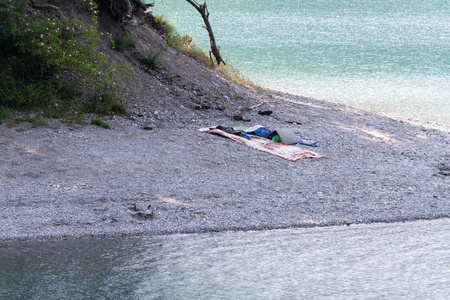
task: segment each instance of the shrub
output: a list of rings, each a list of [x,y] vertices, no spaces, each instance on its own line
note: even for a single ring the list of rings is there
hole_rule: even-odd
[[[154,29],[160,34],[166,37],[174,35],[178,35],[176,28],[176,27],[170,20],[166,19],[165,19],[163,14],[160,14],[153,17],[152,18],[152,24]]]
[[[110,126],[103,121],[104,120],[98,119],[93,119],[92,122],[92,124],[106,129],[110,129]]]
[[[99,50],[99,42],[102,35],[109,37],[112,42],[111,34],[99,32],[97,22],[97,6],[95,1],[80,1],[81,5],[90,13],[90,24],[77,21],[72,21],[53,13],[25,15],[27,0],[17,0],[12,2],[8,0],[0,0],[0,16],[4,21],[0,26],[0,62],[2,66],[0,73],[0,106],[5,106],[17,109],[42,109],[52,116],[63,113],[76,104],[76,100],[82,96],[94,99],[100,97],[106,90],[110,93],[118,91],[117,79],[129,74],[132,68],[124,64],[109,65],[106,55]],[[115,97],[120,97],[120,91]]]
[[[114,95],[108,93],[104,93],[104,94],[94,97],[83,106],[83,111],[87,113],[93,113],[101,116],[110,115],[114,113],[117,114],[126,114],[126,108],[125,103],[116,99]]]
[[[120,52],[123,52],[133,46],[133,39],[128,35],[118,35],[113,38],[113,49],[114,49]]]
[[[145,57],[142,59],[141,60],[142,64],[143,64],[147,67],[152,70],[156,70],[158,67],[158,58],[161,53],[162,49],[161,51],[154,55],[150,54]]]
[[[11,118],[11,117],[13,114],[11,110],[6,107],[0,106],[0,123],[1,125],[3,120]]]

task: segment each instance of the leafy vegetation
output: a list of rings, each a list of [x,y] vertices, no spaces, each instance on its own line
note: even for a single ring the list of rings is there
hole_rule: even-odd
[[[100,119],[93,119],[92,122],[92,124],[106,129],[110,129],[110,126],[102,120]]]
[[[0,124],[2,124],[5,119],[9,119],[13,114],[11,110],[8,108],[1,106],[0,107]]]
[[[118,35],[113,38],[113,48],[118,51],[120,52],[124,52],[124,51],[133,47],[133,40],[131,36],[127,35]]]
[[[37,127],[47,125],[47,121],[43,119],[38,115],[34,116],[29,116],[19,117],[15,119],[16,123],[28,122],[28,123],[32,124],[33,127]]]
[[[122,115],[126,114],[126,106],[124,101],[120,100],[120,101],[115,98],[115,93],[104,92],[103,94],[96,96],[89,101],[82,107],[81,111],[88,113],[93,113],[102,116],[114,114],[122,114]]]
[[[143,64],[147,67],[152,70],[156,70],[158,67],[158,58],[161,53],[161,51],[158,52],[158,53],[154,55],[150,54],[145,57],[141,59],[142,64]]]
[[[80,6],[90,12],[90,24],[69,20],[59,14],[47,13],[27,14],[26,9],[28,5],[26,0],[0,0],[0,52],[0,106],[15,109],[31,109],[40,111],[47,117],[60,118],[71,110],[89,107],[88,111],[103,114],[118,112],[124,112],[125,108],[120,100],[123,93],[119,87],[118,80],[133,70],[125,64],[109,64],[106,55],[99,50],[99,44],[101,36],[108,36],[113,43],[111,34],[99,32],[97,20],[98,11],[95,1],[78,0]]]

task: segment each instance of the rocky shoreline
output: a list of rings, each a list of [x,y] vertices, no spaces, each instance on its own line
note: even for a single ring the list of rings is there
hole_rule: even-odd
[[[74,129],[70,125],[55,121],[45,127],[33,128],[28,123],[12,126],[0,125],[0,241],[125,236],[237,230],[253,230],[382,222],[393,222],[450,217],[450,179],[447,169],[450,164],[450,126],[394,119],[337,104],[271,91],[261,91],[254,96],[269,100],[261,107],[239,111],[247,122],[233,118],[234,110],[193,109],[185,118],[162,116],[163,121],[145,119],[141,112],[135,112],[131,118],[113,117],[104,120],[113,128],[109,130],[91,125],[84,125]],[[319,159],[307,159],[291,162],[214,135],[197,132],[198,127],[217,125],[263,125],[273,128],[289,128],[303,138],[317,140],[320,147],[308,149],[326,156]],[[257,114],[260,109],[273,110],[271,115]]]

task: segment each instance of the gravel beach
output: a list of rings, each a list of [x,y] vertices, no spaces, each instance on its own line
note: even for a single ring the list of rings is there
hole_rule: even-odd
[[[260,92],[272,100],[270,104],[246,111],[243,117],[251,122],[236,121],[225,114],[212,113],[208,110],[197,110],[187,119],[153,123],[151,130],[132,118],[113,117],[105,119],[112,129],[104,129],[90,124],[76,128],[55,120],[46,127],[33,128],[28,123],[12,126],[0,125],[0,240],[104,237],[240,230],[253,230],[382,222],[393,222],[450,217],[450,126],[398,120],[332,103],[271,91]],[[220,125],[264,125],[270,128],[289,128],[303,138],[317,140],[320,147],[301,146],[326,157],[292,162],[215,135],[197,132],[198,127]],[[260,108],[274,111],[270,116],[257,114]]]

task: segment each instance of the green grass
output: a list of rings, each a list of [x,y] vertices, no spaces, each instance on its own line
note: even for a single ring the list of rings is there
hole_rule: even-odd
[[[157,70],[158,66],[158,58],[162,51],[162,50],[160,51],[154,55],[150,54],[145,57],[141,59],[141,63],[147,67],[152,70]]]
[[[30,123],[33,127],[39,127],[47,125],[47,121],[40,116],[41,115],[37,115],[35,116],[29,116],[19,117],[15,119],[16,123],[20,124],[21,123],[26,122]]]
[[[83,113],[93,113],[100,116],[112,115],[113,114],[126,115],[127,111],[125,103],[113,93],[105,92],[107,93],[95,97],[86,102],[81,109]]]
[[[110,129],[110,126],[102,120],[100,119],[93,119],[92,122],[92,124],[106,129]]]
[[[118,35],[113,38],[113,49],[114,49],[120,52],[124,52],[124,51],[129,49],[133,47],[133,40],[131,36],[127,35]]]

